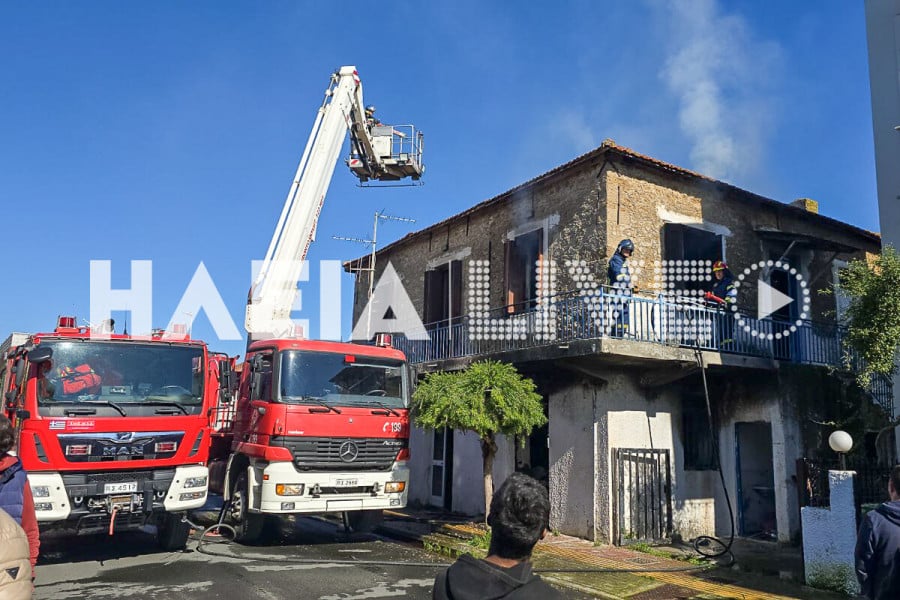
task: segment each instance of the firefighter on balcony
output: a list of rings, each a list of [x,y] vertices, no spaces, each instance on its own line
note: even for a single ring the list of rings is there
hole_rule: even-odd
[[[718,325],[720,344],[728,344],[733,342],[732,336],[733,328],[733,307],[737,301],[737,289],[734,283],[734,277],[727,264],[720,260],[714,263],[712,269],[715,280],[712,290],[705,293],[704,298],[709,305],[724,312],[715,319]]]
[[[609,285],[614,288],[611,292],[613,299],[613,319],[612,336],[621,337],[628,331],[630,319],[629,302],[626,297],[632,295],[632,279],[628,260],[633,254],[635,247],[634,243],[629,239],[623,239],[618,245],[614,254],[610,259],[608,265],[608,275]]]

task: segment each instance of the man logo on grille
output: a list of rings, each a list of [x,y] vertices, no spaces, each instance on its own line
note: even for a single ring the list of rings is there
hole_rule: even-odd
[[[344,462],[353,462],[357,458],[359,450],[357,444],[351,441],[347,441],[342,444],[339,449],[339,457]]]

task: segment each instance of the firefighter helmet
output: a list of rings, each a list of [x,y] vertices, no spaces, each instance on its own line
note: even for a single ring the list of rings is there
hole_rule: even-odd
[[[713,263],[712,270],[714,272],[727,270],[728,268],[727,264],[723,261],[719,260]]]
[[[623,250],[627,250],[633,252],[635,248],[634,243],[629,239],[623,239],[618,245],[616,251],[617,253],[621,253]]]
[[[369,105],[365,107],[365,112],[367,116],[372,116],[376,111],[376,107],[373,105]]]

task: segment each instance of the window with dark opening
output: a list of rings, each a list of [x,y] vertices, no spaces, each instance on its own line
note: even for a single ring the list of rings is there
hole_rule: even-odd
[[[543,258],[543,229],[537,229],[505,242],[505,261],[506,305],[508,313],[515,313],[531,309],[535,306],[538,293],[538,285],[539,273],[537,262]]]
[[[723,236],[701,229],[682,224],[668,223],[663,226],[664,249],[663,260],[667,261],[682,260],[693,260],[706,261],[711,265],[715,261],[723,259]],[[674,289],[708,289],[712,279],[711,268],[705,273],[701,276],[701,280],[690,280],[674,281],[675,285]]]
[[[682,418],[682,438],[684,450],[684,470],[712,470],[716,468],[715,464],[713,444],[714,442],[709,427],[705,401],[702,395],[687,395],[683,397]]]
[[[461,319],[462,303],[462,260],[455,260],[443,264],[425,272],[425,287],[424,322],[427,327],[439,327],[458,323]]]

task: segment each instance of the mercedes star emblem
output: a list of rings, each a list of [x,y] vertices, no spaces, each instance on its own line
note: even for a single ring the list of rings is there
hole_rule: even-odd
[[[342,444],[339,449],[339,457],[344,462],[353,462],[357,458],[359,451],[357,444],[351,441],[347,441]]]

